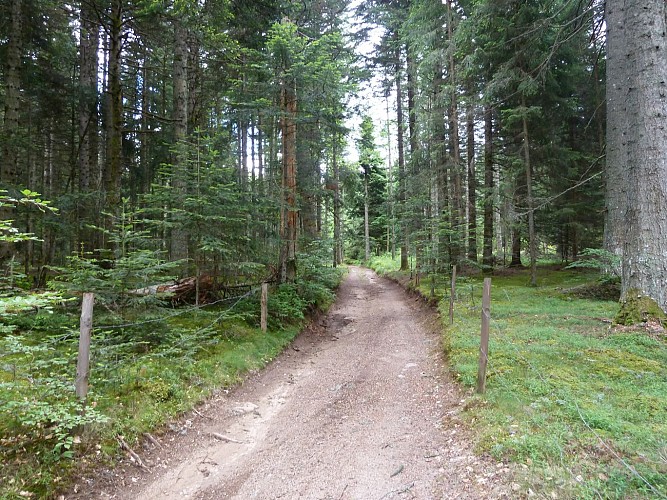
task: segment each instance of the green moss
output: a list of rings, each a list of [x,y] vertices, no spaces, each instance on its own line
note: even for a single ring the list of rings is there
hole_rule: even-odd
[[[468,396],[464,413],[475,432],[475,449],[481,453],[489,453],[497,459],[520,463],[521,478],[539,497],[578,498],[654,498],[667,495],[667,464],[664,459],[667,431],[664,415],[667,409],[667,350],[663,339],[633,330],[609,332],[609,324],[618,311],[617,300],[600,300],[604,295],[566,293],[574,288],[590,289],[596,285],[598,277],[595,273],[549,268],[539,268],[539,288],[528,287],[528,270],[499,273],[493,276],[491,311],[491,333],[486,393],[484,397]],[[459,383],[474,392],[477,370],[482,282],[480,277],[466,277],[458,282],[454,326],[448,326],[448,276],[439,276],[436,281],[436,296],[444,299],[439,305],[445,328],[444,337],[450,368]],[[430,296],[430,279],[423,277],[420,292]],[[638,321],[651,317],[648,312],[659,312],[642,305]],[[653,491],[620,461],[619,457],[652,485]],[[397,274],[398,281],[406,281],[406,275]]]
[[[621,325],[629,326],[653,320],[658,321],[663,324],[667,321],[667,316],[655,300],[643,294],[640,290],[635,289],[631,289],[626,292],[625,298],[621,300],[621,306],[620,310],[614,319],[615,323]]]

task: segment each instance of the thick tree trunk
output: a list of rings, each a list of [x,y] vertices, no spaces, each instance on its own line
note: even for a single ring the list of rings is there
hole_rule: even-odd
[[[81,2],[79,37],[80,41],[79,60],[79,90],[80,94],[78,116],[79,122],[78,181],[79,193],[85,196],[78,203],[79,232],[78,239],[83,246],[85,251],[92,251],[98,246],[93,232],[86,228],[86,222],[95,222],[91,217],[95,214],[94,205],[88,196],[98,189],[98,125],[98,93],[97,89],[98,77],[98,58],[99,28],[97,20],[97,14],[88,2]]]
[[[511,256],[511,260],[508,267],[522,267],[521,256],[521,233],[519,227],[512,228],[512,246],[511,250],[512,252]]]
[[[300,202],[299,213],[304,236],[313,239],[318,237],[317,210],[317,192],[319,188],[319,169],[320,155],[319,148],[320,134],[318,125],[314,120],[299,124],[299,133],[297,139],[297,146],[296,159],[298,166],[298,189]]]
[[[6,47],[4,113],[2,154],[0,168],[0,180],[4,186],[15,186],[18,182],[18,139],[21,79],[20,78],[22,25],[22,0],[11,0],[10,13],[10,24],[9,41]]]
[[[173,108],[174,142],[175,151],[172,169],[172,184],[177,200],[181,200],[185,198],[187,191],[187,154],[185,141],[187,137],[188,121],[188,69],[187,65],[188,57],[187,30],[179,21],[175,21],[174,32],[173,85]],[[183,225],[183,221],[177,217],[171,233],[170,254],[172,260],[180,260],[188,258],[188,235]],[[176,208],[181,208],[178,202]]]
[[[297,130],[296,120],[297,106],[297,100],[294,90],[286,86],[281,93],[281,107],[283,114],[281,119],[282,141],[283,182],[284,202],[283,213],[281,219],[281,237],[282,243],[280,263],[280,282],[292,282],[296,279],[297,267],[296,259],[298,219],[297,196],[297,167],[296,152]]]
[[[608,1],[605,14],[607,29],[607,80],[606,91],[607,119],[606,142],[606,200],[605,223],[603,241],[604,249],[618,257],[618,263],[606,271],[620,276],[622,273],[621,264],[622,259],[628,184],[624,179],[624,167],[629,162],[626,131],[627,125],[627,96],[628,90],[622,83],[627,80],[630,69],[630,63],[626,58],[626,44],[625,7],[623,2]]]
[[[607,66],[608,87],[611,91],[608,97],[608,128],[611,132],[608,142],[607,160],[609,172],[608,181],[608,242],[613,250],[622,245],[622,300],[628,303],[640,296],[653,300],[663,311],[667,311],[667,206],[667,135],[665,119],[667,115],[667,74],[666,5],[664,0],[607,0],[606,11],[609,51]]]
[[[483,236],[483,264],[488,268],[493,268],[493,257],[494,213],[494,167],[493,134],[493,109],[487,104],[484,111],[485,133],[484,156],[484,179]]]
[[[394,207],[393,178],[392,148],[391,141],[390,121],[389,102],[389,94],[388,90],[385,96],[386,109],[387,157],[387,194],[388,198],[387,209],[387,218],[388,222],[387,229],[387,252],[391,252],[392,261],[394,260],[396,251],[395,242],[395,218]]]
[[[410,171],[409,177],[411,181],[409,189],[413,196],[418,196],[422,188],[419,183],[422,166],[419,149],[416,98],[417,69],[410,44],[406,44],[406,59],[408,128],[410,152],[410,159],[409,163]],[[423,206],[417,202],[411,212],[409,218],[411,222],[412,239],[415,249],[415,267],[418,271],[423,265],[423,254],[422,250],[425,238],[423,234],[424,213]],[[406,178],[406,191],[408,188],[408,182]]]
[[[149,132],[149,99],[150,95],[148,81],[149,75],[147,66],[148,64],[148,56],[146,53],[143,60],[142,75],[141,102],[141,128],[142,132],[140,135],[140,167],[142,183],[142,193],[149,193],[151,188],[152,174],[149,158],[150,151],[148,138]]]

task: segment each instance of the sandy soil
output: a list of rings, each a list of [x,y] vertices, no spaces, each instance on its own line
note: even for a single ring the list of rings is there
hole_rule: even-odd
[[[339,299],[329,313],[300,335],[288,350],[263,371],[250,377],[242,386],[213,398],[158,437],[159,445],[147,441],[137,452],[149,467],[141,469],[129,460],[116,469],[100,471],[95,477],[82,478],[70,498],[167,499],[378,499],[513,498],[509,467],[488,458],[475,456],[470,446],[470,432],[459,418],[463,396],[447,375],[439,349],[438,324],[432,311],[419,305],[396,284],[377,277],[372,271],[353,267],[339,290]]]

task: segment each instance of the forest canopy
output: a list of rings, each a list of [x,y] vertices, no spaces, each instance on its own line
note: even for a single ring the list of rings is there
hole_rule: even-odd
[[[631,173],[618,171],[606,155],[623,148],[616,124],[610,137],[607,131],[608,104],[615,98],[608,89],[608,65],[607,28],[613,49],[614,24],[603,20],[628,17],[635,7],[592,1],[383,0],[290,2],[85,0],[66,4],[40,0],[13,0],[3,3],[0,27],[2,124],[0,181],[10,196],[26,188],[51,201],[60,213],[41,214],[3,207],[3,218],[36,237],[18,245],[3,245],[2,262],[19,263],[38,287],[73,255],[112,262],[143,245],[176,265],[176,276],[211,275],[230,282],[246,280],[247,262],[262,270],[255,278],[292,281],[298,276],[298,254],[314,241],[323,242],[335,267],[347,258],[367,260],[371,254],[400,252],[402,266],[444,272],[454,265],[490,271],[499,266],[530,266],[533,285],[539,258],[571,262],[603,246],[619,264],[606,268],[628,278],[635,272],[621,270],[624,255],[638,252],[637,237],[618,234],[617,190]],[[142,241],[119,242],[118,220],[144,235]],[[664,6],[654,0],[648,3],[659,22]],[[638,39],[631,23],[621,33],[626,41]],[[647,293],[665,308],[664,291],[652,291]],[[642,281],[622,288],[643,290],[650,287]],[[635,57],[642,48],[621,42]],[[661,192],[646,194],[658,204],[663,199]],[[638,200],[645,196],[640,188],[631,195]]]

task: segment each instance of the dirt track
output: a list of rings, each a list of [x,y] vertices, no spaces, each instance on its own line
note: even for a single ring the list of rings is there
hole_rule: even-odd
[[[474,456],[469,445],[468,432],[457,417],[462,397],[443,369],[434,314],[420,307],[395,284],[377,277],[372,271],[353,267],[340,289],[338,301],[326,317],[299,336],[291,348],[267,368],[230,393],[212,399],[161,437],[162,446],[138,451],[149,462],[150,472],[130,464],[79,483],[78,493],[67,498],[172,499],[283,499],[504,498],[509,472],[505,465]]]

